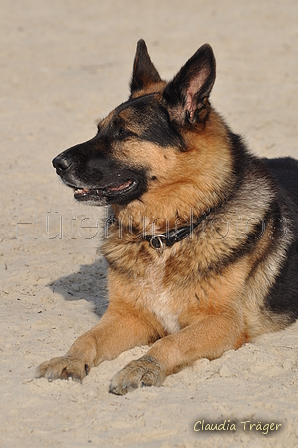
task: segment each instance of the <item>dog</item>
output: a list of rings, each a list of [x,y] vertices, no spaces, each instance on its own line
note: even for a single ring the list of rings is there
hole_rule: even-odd
[[[43,363],[38,367],[37,376],[51,380],[72,378],[81,382],[92,367],[117,357],[121,352],[140,345],[152,346],[144,356],[129,363],[112,378],[109,391],[121,395],[143,386],[161,386],[165,378],[201,358],[216,359],[228,350],[235,350],[262,333],[284,329],[298,318],[297,296],[298,286],[298,162],[292,158],[261,159],[251,154],[240,136],[233,133],[222,118],[210,104],[209,98],[215,80],[216,64],[212,48],[207,44],[200,47],[170,82],[163,81],[150,58],[144,41],[140,40],[137,45],[128,101],[121,104],[99,123],[96,136],[61,153],[52,161],[57,173],[66,185],[73,188],[75,200],[97,206],[111,206],[114,214],[107,222],[108,236],[101,250],[108,262],[109,307],[96,326],[76,340],[66,355]]]

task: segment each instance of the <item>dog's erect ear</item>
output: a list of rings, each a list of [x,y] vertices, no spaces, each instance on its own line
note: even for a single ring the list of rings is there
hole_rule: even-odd
[[[169,111],[171,119],[178,121],[181,125],[186,121],[193,123],[199,119],[203,119],[207,116],[210,109],[210,105],[208,99],[215,80],[216,66],[214,55],[210,45],[206,44],[199,48],[195,54],[188,60],[171,82],[165,87],[164,95]]]
[[[152,84],[157,83],[162,81],[160,77],[149,56],[145,42],[142,39],[138,41],[137,46],[133,69],[132,79],[130,85],[131,95],[137,91],[148,88]]]

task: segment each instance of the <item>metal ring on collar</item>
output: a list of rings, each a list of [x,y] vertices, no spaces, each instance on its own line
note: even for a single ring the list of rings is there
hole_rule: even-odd
[[[150,243],[150,246],[156,250],[159,256],[161,256],[163,254],[164,250],[164,245],[162,239],[163,238],[165,238],[164,235],[154,235],[156,236],[152,236],[149,243]],[[159,242],[159,247],[156,247],[153,243],[154,240]]]

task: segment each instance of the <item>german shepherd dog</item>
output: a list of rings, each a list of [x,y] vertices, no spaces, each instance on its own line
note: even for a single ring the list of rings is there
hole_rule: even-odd
[[[263,333],[283,329],[298,318],[297,294],[298,290],[298,162],[290,158],[260,159],[249,153],[241,137],[233,133],[208,101],[215,79],[215,61],[212,48],[207,44],[200,47],[169,83],[163,81],[150,59],[144,40],[140,40],[137,45],[128,101],[120,105],[98,124],[98,132],[93,139],[64,151],[53,160],[53,164],[64,183],[73,189],[76,200],[98,206],[112,205],[114,215],[108,220],[109,234],[101,250],[109,263],[108,273],[109,307],[97,325],[76,340],[66,355],[43,363],[38,368],[37,375],[51,380],[72,378],[81,381],[94,366],[138,345],[150,345],[148,352],[140,358],[129,363],[111,379],[110,392],[122,395],[141,386],[160,386],[166,377],[202,358],[214,359]]]

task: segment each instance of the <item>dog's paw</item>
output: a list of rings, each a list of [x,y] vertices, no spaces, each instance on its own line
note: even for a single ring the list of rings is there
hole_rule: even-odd
[[[57,379],[72,379],[81,382],[84,377],[89,373],[89,365],[84,363],[83,361],[74,357],[66,355],[62,357],[53,358],[49,361],[42,363],[36,370],[36,377],[39,378],[44,377],[50,381]]]
[[[158,361],[150,356],[145,356],[137,360],[133,361],[128,364],[113,377],[109,388],[109,392],[119,395],[123,395],[139,387],[150,386],[161,386],[162,383],[166,375],[163,371]]]

